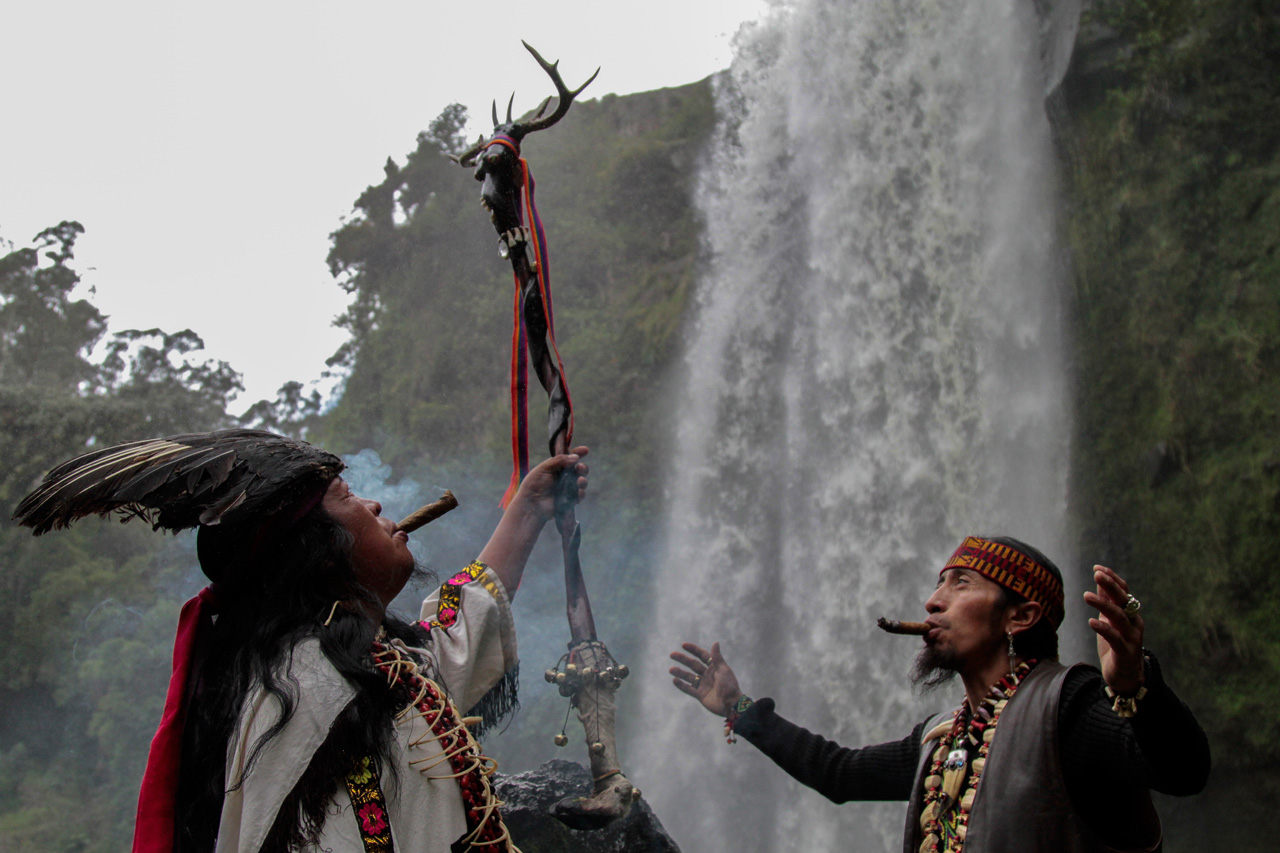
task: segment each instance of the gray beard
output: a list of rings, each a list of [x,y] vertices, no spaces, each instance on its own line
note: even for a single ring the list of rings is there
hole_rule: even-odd
[[[927,693],[953,680],[958,672],[958,662],[952,653],[941,650],[935,646],[926,645],[917,656],[909,676],[911,684],[921,694]]]

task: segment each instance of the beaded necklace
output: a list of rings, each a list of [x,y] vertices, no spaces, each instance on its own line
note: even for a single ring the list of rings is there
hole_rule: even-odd
[[[483,755],[453,702],[435,682],[424,676],[402,642],[376,639],[372,648],[374,668],[387,676],[389,683],[403,685],[414,698],[397,716],[404,717],[416,713],[426,724],[428,733],[410,743],[411,748],[432,739],[438,743],[442,751],[440,756],[424,766],[416,766],[429,760],[410,761],[410,765],[434,780],[454,778],[458,780],[469,832],[454,844],[479,853],[520,853],[512,841],[498,808],[500,804],[493,792],[490,779],[497,766],[494,760]],[[447,762],[448,766],[441,775],[432,775],[429,771]]]
[[[1004,676],[990,689],[974,713],[969,714],[966,701],[955,712],[949,733],[941,737],[925,781],[924,807],[919,821],[925,836],[918,853],[959,853],[963,849],[969,818],[999,717],[1021,682],[1039,661],[1029,660],[1019,664],[1015,671]],[[969,746],[978,746],[978,756],[968,769]]]

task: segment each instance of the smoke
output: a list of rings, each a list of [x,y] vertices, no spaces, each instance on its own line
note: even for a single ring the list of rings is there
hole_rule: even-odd
[[[553,524],[547,525],[532,553],[512,605],[521,663],[520,711],[484,738],[486,753],[498,759],[503,773],[534,769],[553,757],[587,762],[581,727],[570,718],[570,746],[562,751],[553,745],[553,736],[564,726],[569,703],[541,676],[567,649],[569,638],[566,616],[561,546]],[[398,520],[449,489],[460,500],[456,509],[410,535],[410,548],[419,564],[438,576],[434,583],[407,586],[391,607],[404,618],[418,619],[422,600],[437,588],[438,583],[477,557],[503,515],[498,503],[506,484],[489,473],[443,467],[418,473],[420,481],[405,477],[392,481],[393,472],[376,451],[367,449],[342,458],[348,467],[343,474],[355,494],[381,502],[384,514]],[[620,605],[602,582],[605,576],[634,559],[606,521],[597,522],[590,497],[576,512],[584,530],[582,555],[589,588],[597,593],[596,618],[604,640],[621,661],[633,659],[635,639],[610,630]],[[610,506],[610,514],[626,514],[626,507]]]

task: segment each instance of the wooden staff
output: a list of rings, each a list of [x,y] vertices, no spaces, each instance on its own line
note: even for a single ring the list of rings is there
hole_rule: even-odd
[[[482,182],[481,199],[499,236],[499,254],[510,261],[517,288],[512,387],[515,472],[507,495],[511,494],[527,466],[527,424],[523,412],[527,383],[525,369],[530,366],[548,395],[549,450],[553,456],[570,452],[574,415],[556,345],[546,245],[533,199],[533,179],[520,155],[520,143],[527,134],[550,127],[566,115],[573,100],[596,76],[573,91],[565,85],[554,63],[547,63],[528,43],[524,45],[554,82],[558,96],[557,107],[544,117],[549,97],[530,121],[513,121],[509,102],[506,122],[500,124],[494,103],[494,133],[454,159],[462,166],[475,166],[474,178]],[[551,812],[566,825],[579,830],[596,829],[624,816],[640,793],[621,771],[616,752],[614,691],[618,680],[598,677],[600,672],[625,672],[625,667],[617,667],[597,635],[579,556],[581,533],[575,514],[576,476],[572,468],[564,470],[558,494],[555,519],[561,538],[565,572],[566,611],[571,637],[571,654],[581,659],[582,672],[593,676],[561,686],[577,711],[587,737],[594,791],[590,797],[564,799]],[[556,741],[562,744],[568,739],[562,734]]]

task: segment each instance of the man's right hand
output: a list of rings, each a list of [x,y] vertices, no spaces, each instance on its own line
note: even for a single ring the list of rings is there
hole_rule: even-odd
[[[721,655],[718,641],[714,643],[709,651],[695,644],[686,642],[682,644],[683,652],[677,651],[670,654],[670,658],[685,667],[670,667],[669,672],[673,677],[673,683],[676,688],[700,701],[703,706],[718,716],[727,716],[742,695],[734,672]]]

